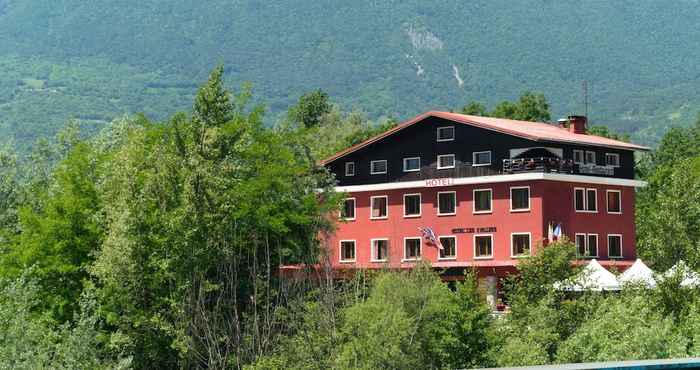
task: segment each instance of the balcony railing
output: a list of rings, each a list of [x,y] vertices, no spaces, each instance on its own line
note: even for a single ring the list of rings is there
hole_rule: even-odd
[[[563,159],[552,157],[538,157],[534,158],[503,159],[503,173],[539,172],[551,172],[571,174],[574,173],[575,167],[573,160],[567,159]]]

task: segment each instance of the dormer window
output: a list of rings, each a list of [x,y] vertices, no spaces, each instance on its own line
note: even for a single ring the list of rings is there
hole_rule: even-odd
[[[615,153],[606,153],[605,158],[606,166],[616,167],[620,167],[620,158],[619,154]]]
[[[487,166],[491,164],[491,151],[483,151],[481,152],[474,152],[473,155],[473,166]]]
[[[372,175],[377,174],[386,174],[387,172],[387,161],[385,160],[373,160],[375,161],[371,161],[371,170],[370,172]]]
[[[404,158],[403,161],[403,171],[406,172],[412,172],[419,171],[420,169],[420,157],[412,157],[410,158]]]
[[[446,141],[450,141],[454,140],[455,136],[454,126],[449,126],[445,127],[438,127],[437,130],[437,141],[439,142]]]
[[[453,154],[448,154],[444,155],[438,155],[437,160],[437,169],[444,169],[455,168],[455,155]]]
[[[353,162],[346,162],[345,165],[345,176],[354,176],[355,174],[355,163]]]

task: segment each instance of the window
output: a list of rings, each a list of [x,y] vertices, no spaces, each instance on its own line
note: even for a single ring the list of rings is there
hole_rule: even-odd
[[[445,236],[439,238],[441,244],[443,249],[439,250],[439,259],[456,259],[456,237],[452,236]]]
[[[621,213],[621,191],[617,190],[606,190],[606,197],[607,211],[608,213],[619,214]]]
[[[455,166],[455,155],[453,154],[448,154],[446,155],[439,155],[437,158],[437,169],[443,169],[454,168]]]
[[[371,174],[383,174],[387,173],[387,161],[385,160],[373,160],[375,161],[371,161]]]
[[[450,126],[446,127],[438,127],[437,130],[437,140],[438,142],[445,141],[450,141],[454,140],[455,136],[454,126]]]
[[[577,251],[578,256],[586,256],[587,254],[586,241],[586,234],[576,234],[575,237],[575,243]]]
[[[473,194],[474,200],[473,213],[490,213],[492,210],[492,189],[474,189]]]
[[[524,257],[530,255],[530,250],[531,246],[530,242],[531,238],[531,233],[512,233],[511,236],[511,257]]]
[[[421,194],[405,194],[404,197],[404,217],[416,217],[421,215]]]
[[[353,162],[346,162],[345,165],[345,176],[354,176],[355,174],[355,163]]]
[[[588,256],[595,257],[599,256],[598,255],[598,235],[596,234],[588,234],[588,241],[587,246],[588,252]]]
[[[448,192],[438,192],[438,215],[452,215],[456,214],[456,192],[452,191]]]
[[[585,189],[575,188],[574,190],[575,194],[574,198],[575,208],[576,211],[585,211],[586,209],[585,204]]]
[[[619,167],[620,167],[620,158],[619,154],[613,153],[606,153],[605,158],[605,162],[606,166]]]
[[[580,212],[597,212],[597,190],[595,189],[574,188],[574,201],[575,211]]]
[[[403,161],[403,171],[406,172],[411,172],[420,171],[420,157],[413,157],[409,158],[404,158]]]
[[[595,189],[587,189],[586,192],[586,197],[587,211],[592,212],[597,212],[597,190]]]
[[[355,262],[355,240],[341,240],[340,243],[340,262]]]
[[[345,220],[354,220],[355,218],[355,198],[346,198],[343,203],[343,205],[341,209],[341,218]]]
[[[585,163],[588,164],[596,164],[596,153],[591,151],[586,151],[585,154]]]
[[[388,239],[371,239],[372,251],[372,262],[382,262],[387,261],[388,257],[389,246]]]
[[[530,210],[530,187],[510,187],[511,203],[511,211],[526,211]]]
[[[486,166],[491,164],[491,151],[483,151],[481,152],[474,152],[473,155],[473,166]]]
[[[582,234],[575,234],[575,242],[578,256],[586,258],[594,257],[598,256],[598,234]]]
[[[415,260],[420,259],[421,255],[421,238],[404,238],[404,260]]]
[[[622,236],[617,234],[608,234],[608,258],[622,258]]]
[[[584,162],[584,158],[583,151],[581,150],[574,150],[573,153],[574,163],[579,164],[583,164]]]
[[[371,200],[371,219],[383,219],[388,217],[388,196],[374,196],[370,198]]]
[[[474,245],[475,251],[474,253],[475,259],[492,258],[492,235],[474,235]]]
[[[576,252],[579,257],[583,257],[587,258],[594,257],[598,257],[598,234],[575,234],[576,242]]]

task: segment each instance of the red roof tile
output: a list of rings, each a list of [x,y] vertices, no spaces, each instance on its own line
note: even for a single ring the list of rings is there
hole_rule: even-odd
[[[420,122],[429,117],[437,117],[456,122],[499,132],[540,142],[555,142],[596,146],[628,150],[650,150],[647,147],[593,135],[571,133],[568,129],[552,124],[537,122],[522,121],[498,118],[475,116],[439,111],[428,111],[385,132],[353,146],[325,159],[321,163],[326,164],[391,135],[396,132]]]

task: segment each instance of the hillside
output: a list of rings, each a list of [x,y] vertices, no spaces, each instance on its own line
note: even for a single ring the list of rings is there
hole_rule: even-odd
[[[123,113],[143,112],[158,120],[178,110],[188,109],[195,88],[216,63],[224,63],[231,87],[250,80],[259,100],[266,103],[273,117],[286,109],[302,92],[321,87],[346,109],[361,109],[374,117],[386,115],[402,119],[423,110],[457,108],[474,99],[491,105],[503,99],[513,99],[527,89],[543,92],[552,104],[554,116],[583,111],[581,80],[588,80],[591,121],[632,135],[633,140],[652,145],[670,124],[686,124],[694,119],[700,105],[700,93],[696,84],[700,72],[694,63],[700,58],[698,25],[700,12],[697,0],[657,1],[565,1],[537,0],[522,2],[495,0],[426,2],[385,0],[327,1],[291,0],[283,2],[214,0],[203,2],[176,0],[77,1],[0,0],[0,103],[0,136],[13,138],[21,146],[60,127],[66,119],[77,118],[95,127]]]

